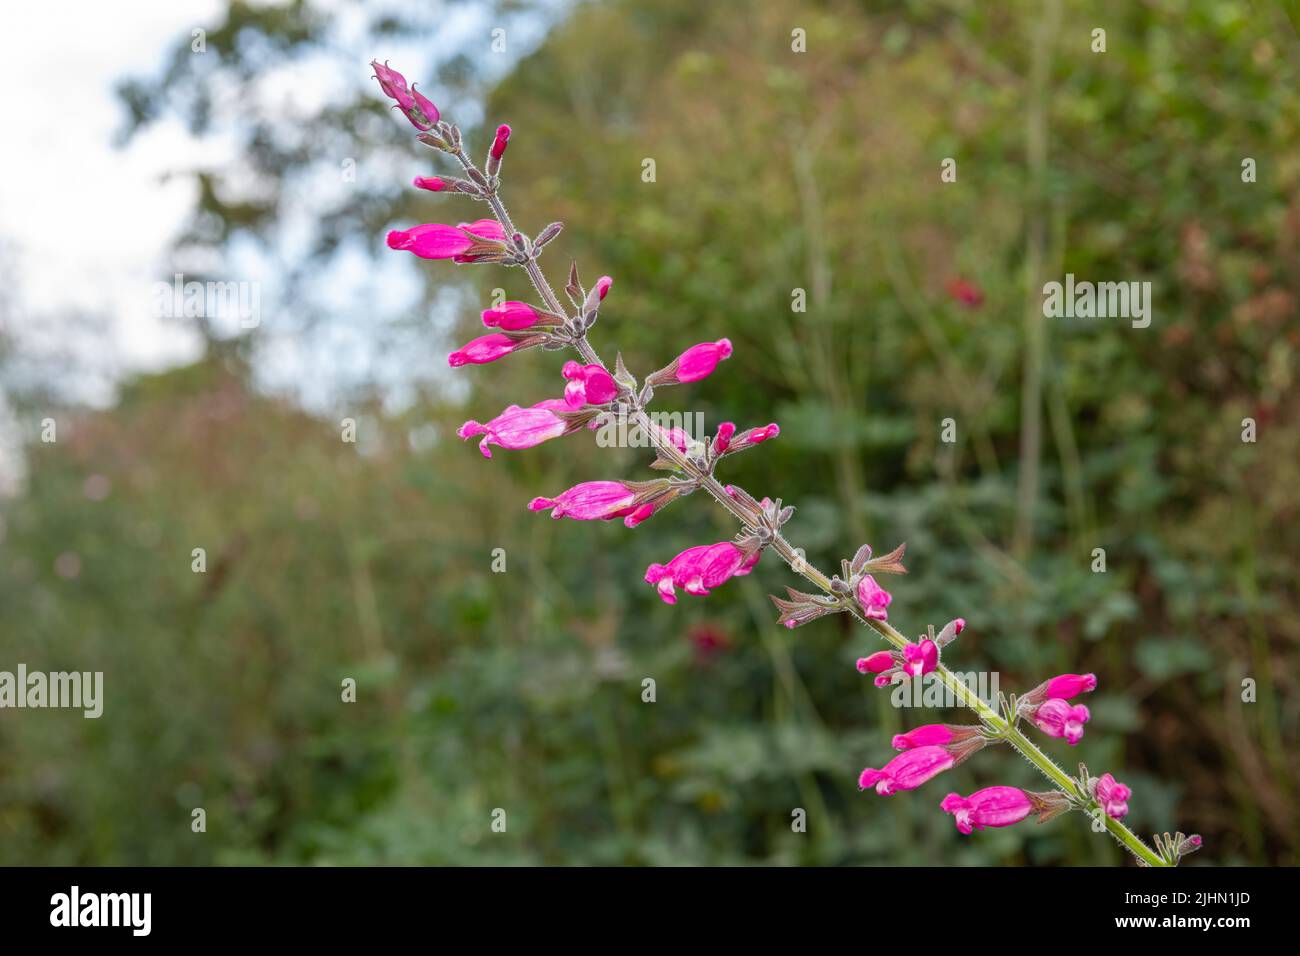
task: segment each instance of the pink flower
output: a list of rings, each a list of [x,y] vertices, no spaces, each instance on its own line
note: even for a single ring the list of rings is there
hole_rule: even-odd
[[[715,455],[719,455],[726,452],[736,431],[736,426],[730,422],[723,422],[719,426],[715,437],[712,444],[712,449]]]
[[[607,520],[628,515],[632,503],[636,497],[636,492],[622,481],[593,481],[578,484],[563,492],[554,499],[541,497],[535,498],[529,503],[529,510],[536,511],[552,508],[552,518],[569,517],[576,520]]]
[[[683,454],[687,454],[693,442],[693,440],[687,431],[678,427],[674,427],[667,429],[660,429],[660,433],[665,440]]]
[[[697,381],[710,375],[721,361],[732,355],[732,345],[728,339],[724,338],[712,343],[704,343],[696,345],[682,353],[677,360],[676,381],[683,383]]]
[[[1203,838],[1198,834],[1193,834],[1184,838],[1177,846],[1176,851],[1179,858],[1199,850],[1203,844]]]
[[[497,360],[524,346],[523,342],[500,333],[493,333],[475,338],[458,350],[450,354],[448,359],[450,367],[460,367],[467,364],[486,364]]]
[[[964,278],[954,277],[947,283],[947,291],[952,298],[968,308],[975,308],[982,304],[984,297],[982,290],[972,282]]]
[[[638,500],[638,489],[619,481],[594,481],[581,483],[565,491],[554,499],[541,497],[535,498],[528,505],[530,510],[537,511],[553,508],[552,518],[568,517],[577,520],[610,520],[623,517],[625,526],[632,528],[650,517],[674,497],[673,493],[653,493]]]
[[[978,728],[971,726],[940,724],[921,725],[911,731],[893,737],[892,744],[895,750],[902,751],[925,746],[942,746],[956,742],[961,742],[978,734]]]
[[[493,143],[490,149],[490,154],[493,159],[500,160],[506,150],[511,133],[511,129],[509,125],[502,124],[497,128]]]
[[[887,613],[886,609],[892,601],[891,595],[878,585],[872,576],[866,575],[859,582],[857,588],[857,595],[859,604],[864,614],[868,619],[887,620]]]
[[[658,510],[668,503],[669,498],[663,498],[628,509],[627,514],[623,516],[625,527],[634,528],[652,516]]]
[[[739,452],[777,436],[780,432],[779,426],[774,423],[759,427],[751,428],[737,434],[734,423],[724,422],[719,427],[717,435],[713,443],[713,450],[715,455],[731,454]]]
[[[692,346],[663,368],[652,373],[646,378],[646,383],[653,386],[667,385],[697,381],[710,375],[721,361],[732,355],[732,345],[729,340],[724,338],[712,343],[708,342]]]
[[[1034,810],[1034,804],[1028,794],[1018,788],[1003,786],[995,786],[978,790],[965,799],[956,793],[951,793],[944,798],[940,805],[943,811],[954,815],[957,828],[962,834],[970,834],[973,830],[1012,825],[1025,819]]]
[[[709,591],[734,577],[747,575],[760,558],[761,549],[748,553],[728,540],[711,545],[696,546],[682,551],[667,564],[651,564],[645,575],[645,582],[656,585],[661,598],[668,604],[676,604],[675,586],[681,586],[688,594],[707,595]]]
[[[957,618],[948,623],[935,638],[935,642],[939,648],[941,650],[955,639],[966,627],[965,619]]]
[[[396,105],[416,128],[425,131],[431,129],[440,119],[439,111],[433,103],[413,88],[408,89],[405,79],[401,73],[373,60],[371,65],[385,95],[395,100]]]
[[[1034,723],[1048,736],[1056,738],[1065,738],[1070,745],[1076,745],[1084,734],[1083,725],[1089,721],[1090,715],[1088,708],[1083,705],[1072,705],[1058,698],[1048,700],[1038,708],[1033,717]]]
[[[902,654],[905,662],[902,669],[913,677],[918,677],[934,671],[937,667],[939,654],[937,645],[931,639],[926,639],[918,643],[910,643],[904,647]]]
[[[1109,772],[1097,779],[1095,789],[1095,798],[1102,807],[1107,815],[1115,819],[1122,819],[1128,812],[1127,800],[1131,797],[1131,789],[1126,785],[1117,781]]]
[[[880,674],[895,667],[896,663],[893,654],[888,650],[878,652],[857,661],[857,670],[862,673],[873,673]]]
[[[1021,712],[1031,717],[1045,701],[1054,699],[1067,700],[1078,695],[1095,689],[1097,682],[1095,674],[1090,673],[1081,675],[1071,674],[1059,675],[1043,682],[1021,697]]]
[[[412,182],[415,187],[434,192],[442,191],[446,187],[445,181],[438,177],[415,177]]]
[[[1089,673],[1084,675],[1066,674],[1060,675],[1049,680],[1045,690],[1046,699],[1063,699],[1067,700],[1085,692],[1090,692],[1095,689],[1097,682],[1095,674]]]
[[[462,223],[455,227],[438,223],[418,225],[407,230],[392,230],[387,237],[387,244],[392,249],[409,251],[419,257],[429,259],[452,259],[460,263],[500,259],[504,252],[504,233],[499,223],[491,219],[484,219],[469,223]]]
[[[596,283],[588,293],[583,306],[584,315],[589,316],[594,314],[612,286],[613,279],[609,276],[601,276]]]
[[[479,446],[483,456],[492,458],[490,447],[493,443],[503,448],[514,450],[530,448],[550,439],[562,436],[570,429],[570,424],[555,413],[567,407],[563,400],[552,399],[540,402],[528,408],[510,405],[502,413],[485,424],[472,420],[465,422],[457,432],[458,437],[466,440],[477,435],[484,436]]]
[[[481,314],[483,324],[490,328],[499,328],[505,331],[517,331],[530,328],[541,322],[550,325],[550,317],[524,302],[511,300],[504,302],[501,306],[485,310]]]
[[[917,788],[940,773],[954,766],[955,758],[946,748],[938,746],[925,746],[905,751],[892,759],[880,770],[867,768],[860,774],[859,785],[862,790],[874,785],[878,794],[889,795],[899,790],[909,790]]]
[[[746,443],[751,444],[758,444],[775,437],[780,433],[780,427],[775,423],[771,423],[767,425],[751,429],[747,433]]]
[[[584,404],[603,405],[613,400],[618,394],[618,386],[610,374],[598,364],[582,365],[572,360],[565,363],[562,374],[569,382],[565,389],[565,399],[571,407],[579,407]]]

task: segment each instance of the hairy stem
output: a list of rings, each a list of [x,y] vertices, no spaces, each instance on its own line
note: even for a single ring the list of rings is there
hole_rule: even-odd
[[[1039,748],[1018,728],[983,701],[941,662],[933,672],[961,705],[970,709],[986,729],[1017,751],[1058,789],[1077,800],[1088,801],[1088,795],[1080,793],[1073,779]],[[758,520],[728,493],[710,471],[697,467],[654,425],[634,395],[630,409],[634,421],[651,440],[659,454],[672,463],[750,531],[757,531]],[[791,569],[828,595],[836,596],[829,577],[807,561],[802,550],[795,547],[777,530],[768,547],[779,555]],[[1106,828],[1117,841],[1143,863],[1156,868],[1171,865],[1121,822],[1103,814]],[[558,315],[568,314],[534,258],[529,258],[524,268],[535,290],[548,309]],[[899,651],[910,642],[889,623],[866,618],[853,604],[846,604],[847,613]],[[484,197],[508,237],[517,231],[495,188]],[[585,363],[608,369],[583,332],[573,344]],[[475,167],[462,148],[453,153],[467,173]]]

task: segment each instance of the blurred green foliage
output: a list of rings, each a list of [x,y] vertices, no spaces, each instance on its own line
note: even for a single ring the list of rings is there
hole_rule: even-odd
[[[799,506],[788,536],[828,569],[866,540],[883,549],[906,540],[910,573],[891,584],[891,619],[907,634],[961,615],[971,625],[948,655],[955,670],[997,669],[1004,690],[1025,689],[1052,672],[1097,671],[1092,723],[1080,747],[1049,741],[1049,753],[1131,783],[1134,829],[1204,833],[1203,863],[1296,863],[1300,844],[1296,490],[1300,482],[1296,304],[1300,289],[1300,41],[1279,7],[1240,2],[1107,2],[1086,10],[1038,3],[659,2],[580,5],[489,94],[486,120],[514,123],[504,195],[525,229],[562,218],[569,226],[543,260],[556,282],[573,256],[587,279],[616,277],[592,341],[642,375],[695,341],[729,336],[736,355],[705,383],[661,393],[663,405],[745,425],[780,421],[780,439],[725,464],[725,479]],[[105,716],[96,722],[58,711],[0,714],[0,863],[1032,864],[1120,862],[1121,851],[1075,818],[960,837],[936,805],[948,790],[1038,782],[1014,755],[989,751],[914,795],[858,795],[856,772],[888,758],[890,734],[944,715],[895,709],[851,665],[873,642],[840,618],[785,633],[765,596],[794,581],[772,558],[710,597],[664,607],[641,579],[646,564],[732,530],[703,498],[688,498],[636,530],[547,521],[522,505],[580,480],[643,475],[644,451],[598,449],[587,434],[488,461],[452,437],[457,423],[559,393],[558,357],[542,352],[463,371],[468,399],[427,396],[400,414],[360,399],[339,413],[359,420],[360,444],[341,443],[338,426],[254,389],[244,343],[215,343],[203,364],[133,382],[109,412],[65,411],[57,444],[31,443],[28,491],[5,504],[0,576],[0,665],[105,671]],[[1043,321],[1040,286],[1064,275],[1153,283],[1154,323]],[[474,215],[464,200],[392,192],[350,218],[322,212],[339,232]],[[527,297],[522,275],[428,264],[429,293],[455,283]],[[310,42],[309,7],[255,26],[289,45]],[[218,241],[264,222],[206,207]],[[952,295],[954,278],[979,289],[977,306]],[[111,483],[104,501],[86,497],[91,475]],[[81,560],[71,580],[54,569],[64,552]],[[207,574],[190,572],[192,548],[207,548]],[[207,809],[208,833],[190,833],[195,806]],[[357,703],[340,702],[343,678],[358,680]],[[940,182],[942,158],[957,159],[957,182]],[[791,52],[791,29],[806,30],[808,53]],[[1258,182],[1242,183],[1242,158],[1257,160]],[[1243,418],[1258,421],[1258,442],[1241,442]],[[808,833],[791,832],[793,809],[808,811]],[[1108,30],[1106,53],[1090,51],[1096,26]],[[956,444],[939,441],[944,418],[956,421]],[[507,833],[490,830],[494,808],[507,811]],[[643,678],[656,680],[656,703],[641,702]],[[793,289],[806,290],[807,312],[791,311]]]

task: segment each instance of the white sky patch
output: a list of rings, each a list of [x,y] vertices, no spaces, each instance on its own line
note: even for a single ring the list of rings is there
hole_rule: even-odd
[[[195,185],[176,171],[204,168],[237,182],[243,164],[234,135],[194,137],[177,118],[166,114],[139,131],[123,149],[113,143],[127,116],[114,91],[121,79],[160,76],[170,52],[197,27],[211,27],[224,8],[221,0],[76,0],[56,6],[11,4],[0,39],[0,106],[7,130],[0,168],[0,273],[10,307],[0,310],[0,322],[25,353],[67,356],[68,374],[52,384],[68,398],[100,405],[112,403],[116,381],[132,372],[160,370],[197,359],[203,343],[187,321],[158,315],[156,283],[170,282],[176,270],[170,247],[194,208]],[[315,193],[291,180],[270,254],[239,241],[222,250],[219,261],[184,261],[186,272],[203,271],[212,279],[258,284],[262,303],[258,376],[264,386],[320,408],[356,386],[377,385],[397,404],[432,367],[424,348],[443,348],[446,326],[469,304],[439,295],[435,315],[422,314],[418,269],[429,265],[387,252],[381,236],[357,236],[313,293],[345,328],[315,327],[307,335],[292,303],[278,302],[280,263],[294,261],[308,242],[312,214],[328,196],[325,185]],[[487,79],[499,77],[544,37],[550,16],[512,20],[507,54],[492,53],[489,8],[471,4],[429,8],[430,36],[367,40],[364,25],[386,3],[378,0],[363,14],[345,6],[330,44],[260,76],[253,93],[267,113],[286,117],[286,130],[336,96],[350,96],[359,82],[375,86],[366,64],[372,56],[406,68],[412,80],[432,48],[472,56]],[[358,176],[431,174],[430,153],[413,148],[409,160],[363,164]],[[466,128],[481,120],[480,103],[445,103]],[[240,331],[223,317],[213,324],[225,335]],[[430,202],[428,222],[448,214]],[[339,189],[338,169],[331,165],[325,172]],[[438,102],[436,84],[420,84]],[[396,314],[403,328],[387,327]]]
[[[15,249],[14,274],[2,278],[16,283],[13,334],[23,343],[31,332],[58,337],[69,313],[91,316],[104,325],[98,339],[112,350],[103,360],[118,370],[160,368],[196,357],[199,343],[185,326],[153,316],[148,295],[150,285],[164,269],[168,244],[183,222],[194,198],[191,186],[178,178],[163,182],[165,172],[200,161],[202,148],[175,120],[165,120],[146,130],[125,149],[114,149],[111,139],[125,118],[113,90],[125,75],[157,73],[169,44],[196,26],[210,21],[220,6],[216,0],[171,0],[167,3],[78,1],[63,5],[9,4],[4,31],[0,31],[0,107],[8,132],[0,158],[0,237]],[[98,394],[78,396],[102,403],[112,397],[101,389]]]

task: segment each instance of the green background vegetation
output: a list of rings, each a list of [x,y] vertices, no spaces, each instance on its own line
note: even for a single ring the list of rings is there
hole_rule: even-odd
[[[555,282],[576,257],[586,280],[616,278],[592,341],[642,375],[695,341],[729,336],[736,354],[707,382],[661,393],[661,405],[747,425],[779,421],[781,438],[724,464],[721,477],[799,507],[787,534],[825,569],[869,540],[879,551],[907,541],[910,575],[892,581],[891,621],[910,635],[962,615],[970,625],[946,658],[956,670],[996,669],[1008,691],[1063,671],[1098,673],[1088,734],[1076,749],[1049,740],[1052,756],[1129,782],[1134,829],[1204,833],[1199,863],[1296,863],[1300,845],[1296,487],[1300,487],[1296,304],[1300,289],[1300,41],[1281,5],[1243,2],[1052,4],[655,1],[578,5],[503,77],[483,78],[478,47],[440,62],[436,89],[485,97],[485,125],[513,123],[504,194],[517,221],[534,231],[559,218],[569,226],[542,260]],[[234,341],[212,334],[204,362],[127,383],[111,410],[51,409],[38,392],[12,396],[30,419],[59,418],[58,444],[30,443],[28,489],[1,507],[0,666],[105,671],[104,718],[55,711],[0,714],[0,863],[797,864],[1036,864],[1121,862],[1121,850],[1075,817],[961,837],[937,805],[947,791],[1040,782],[1012,753],[988,752],[913,795],[858,794],[856,773],[889,757],[889,735],[941,715],[895,709],[852,666],[878,644],[841,618],[785,632],[766,597],[796,580],[769,555],[749,577],[670,609],[641,580],[646,565],[733,530],[704,497],[687,498],[639,528],[548,521],[523,505],[583,479],[644,476],[645,451],[598,449],[589,434],[487,461],[451,434],[460,422],[558,394],[560,355],[538,352],[456,374],[469,394],[448,392],[437,369],[412,404],[397,411],[363,388],[319,415],[255,387],[257,333]],[[207,36],[214,55],[200,74],[180,50],[162,82],[125,88],[137,127],[178,108],[204,127],[203,93],[217,76],[245,82],[263,57],[293,56],[319,42],[322,16],[303,3],[265,12],[236,3]],[[317,158],[423,157],[357,64],[357,97],[291,132],[292,148],[263,135],[251,159],[277,185]],[[344,238],[381,252],[385,227],[475,218],[470,202],[364,176],[343,205],[319,210],[318,247],[294,265],[305,283]],[[1041,283],[1064,276],[1152,282],[1152,327],[1042,320]],[[179,243],[215,247],[271,233],[287,200],[279,189],[250,198],[207,173],[193,229]],[[421,263],[429,303],[460,287],[462,320],[438,347],[469,338],[492,287],[525,298],[522,274]],[[982,290],[975,308],[949,294],[957,276]],[[82,564],[75,580],[55,574],[56,556],[71,550]],[[343,414],[360,421],[360,445],[338,440]],[[85,496],[90,475],[112,483],[103,502]],[[207,809],[207,834],[190,833],[190,808]],[[340,680],[358,680],[358,703],[340,703]],[[958,182],[941,184],[939,162],[956,157]],[[1108,52],[1090,52],[1092,28],[1107,28]],[[794,807],[808,810],[808,833],[790,832]],[[642,678],[656,678],[658,703],[641,703]],[[792,28],[806,29],[808,53],[790,52]],[[489,832],[495,807],[508,811],[508,833]],[[1240,703],[1242,679],[1257,681],[1258,703]],[[1240,441],[1245,417],[1258,420],[1258,443]],[[208,551],[206,575],[189,570],[196,546]],[[791,312],[792,289],[807,289],[808,312]],[[491,573],[492,549],[505,548],[508,573]],[[938,440],[945,417],[957,420],[957,443]],[[1257,160],[1258,182],[1240,181],[1245,156]],[[1107,550],[1107,574],[1089,570],[1096,547]],[[418,80],[425,63],[393,63]],[[409,41],[419,27],[383,24]]]

